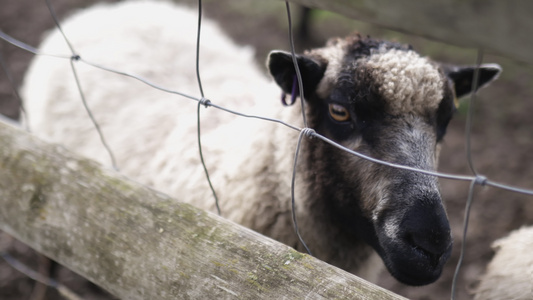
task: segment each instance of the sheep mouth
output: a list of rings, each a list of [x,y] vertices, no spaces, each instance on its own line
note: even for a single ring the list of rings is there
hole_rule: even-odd
[[[451,244],[449,247],[445,252],[441,254],[437,254],[433,253],[430,252],[413,244],[412,245],[412,250],[415,255],[419,257],[428,261],[428,265],[431,266],[436,269],[441,266],[446,262],[449,257],[450,256],[445,254],[452,251],[451,250]]]
[[[430,284],[436,281],[440,276],[443,270],[444,265],[448,260],[451,254],[452,244],[442,253],[433,253],[413,244],[408,239],[390,246],[382,252],[388,253],[382,256],[386,266],[390,273],[394,277],[399,281],[407,285],[418,286]]]

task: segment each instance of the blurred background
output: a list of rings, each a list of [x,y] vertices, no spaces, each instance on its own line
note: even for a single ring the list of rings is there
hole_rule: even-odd
[[[504,70],[500,78],[477,95],[472,133],[472,155],[474,164],[480,173],[492,180],[533,189],[533,66],[529,64],[498,56],[485,54],[483,63],[499,63]],[[478,187],[475,192],[469,227],[465,260],[460,273],[457,291],[458,299],[469,299],[480,275],[493,254],[490,244],[510,231],[527,224],[533,224],[533,197],[486,187]],[[440,61],[453,64],[475,64],[477,50],[458,47],[392,31],[349,19],[333,13],[317,10],[306,10],[296,5],[292,5],[295,39],[299,51],[311,47],[323,45],[328,38],[356,32],[377,38],[393,40],[410,44],[419,52]],[[253,46],[256,50],[257,63],[264,68],[266,54],[273,49],[289,49],[285,3],[280,1],[236,0],[204,0],[204,16],[218,21],[238,44]],[[378,284],[403,296],[414,299],[449,299],[453,274],[459,255],[463,226],[463,218],[469,183],[441,179],[442,192],[446,203],[455,242],[453,254],[442,276],[436,283],[422,287],[408,287],[397,282],[384,271]],[[54,23],[44,1],[26,0],[2,0],[0,7],[0,30],[32,46],[38,46],[43,33],[53,27]],[[451,123],[441,151],[440,171],[455,174],[470,174],[466,159],[465,126],[467,103],[463,98],[459,112]],[[0,299],[62,299],[52,288],[45,292],[33,281],[0,260]],[[0,40],[0,54],[11,73],[16,86],[20,87],[24,73],[33,55]],[[114,299],[65,267],[57,271],[59,280],[86,299]],[[45,267],[45,259],[24,245],[0,231],[0,250],[7,250],[14,256],[36,269]],[[19,119],[19,104],[8,78],[4,72],[0,72],[0,113],[12,119]],[[90,5],[97,1],[87,0],[50,0],[60,18],[76,10]],[[196,8],[196,0],[179,1]]]

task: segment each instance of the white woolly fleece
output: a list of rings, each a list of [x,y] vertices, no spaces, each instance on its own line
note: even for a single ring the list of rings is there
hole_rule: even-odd
[[[207,210],[214,211],[214,200],[208,187],[198,154],[196,120],[197,102],[157,90],[131,78],[103,71],[77,62],[76,67],[86,99],[116,157],[121,173],[173,196]],[[167,2],[126,1],[115,4],[101,4],[78,12],[63,22],[62,27],[74,48],[84,60],[140,76],[156,84],[200,98],[195,72],[196,27],[197,15],[196,11]],[[27,73],[22,93],[25,100],[29,124],[33,132],[49,141],[63,144],[70,149],[108,165],[110,160],[82,104],[69,61],[45,56],[36,56]],[[205,158],[217,191],[221,196],[224,215],[242,224],[255,202],[238,193],[254,194],[253,187],[242,183],[230,185],[227,181],[240,172],[240,177],[254,177],[254,174],[246,174],[247,170],[254,170],[253,164],[260,163],[261,159],[245,159],[267,155],[262,144],[278,138],[266,135],[275,133],[271,123],[241,118],[213,108],[202,108],[202,141]],[[205,94],[212,102],[241,112],[273,117],[279,100],[278,88],[255,65],[252,48],[236,46],[211,20],[203,20],[200,70]],[[39,47],[45,53],[69,53],[69,49],[58,31],[54,30]],[[224,199],[236,199],[226,203]],[[229,188],[236,185],[243,188]]]
[[[528,300],[533,298],[533,253],[531,249],[533,248],[533,227],[524,227],[514,231],[508,236],[494,242],[493,247],[496,251],[496,255],[489,264],[486,272],[481,279],[480,283],[476,291],[475,300],[492,300],[503,299]]]
[[[107,72],[76,62],[76,67],[87,102],[99,124],[116,158],[121,172],[131,178],[168,194],[179,200],[213,212],[215,204],[201,165],[197,147],[196,102],[157,90],[131,78]],[[298,133],[278,124],[238,117],[214,108],[201,109],[202,146],[207,167],[219,199],[223,216],[294,247],[299,244],[291,219],[290,188],[293,160]],[[108,67],[141,76],[161,86],[200,97],[195,72],[195,55],[197,12],[168,2],[125,1],[112,4],[103,4],[82,10],[63,22],[62,27],[74,48],[83,59]],[[35,134],[49,141],[59,143],[74,151],[108,165],[110,160],[82,104],[69,61],[37,55],[26,74],[22,95],[25,99],[29,125]],[[279,104],[280,89],[256,67],[251,49],[235,45],[212,21],[203,20],[200,71],[206,97],[216,104],[245,113],[277,118],[301,127],[301,113],[297,107],[285,109]],[[300,175],[296,184],[297,215],[300,230],[318,258],[335,256],[322,231],[329,226],[308,217],[310,205],[306,205],[304,186]],[[358,262],[351,271],[374,282],[382,266],[374,252],[346,257]],[[42,43],[40,50],[46,53],[71,53],[60,33],[55,29]]]

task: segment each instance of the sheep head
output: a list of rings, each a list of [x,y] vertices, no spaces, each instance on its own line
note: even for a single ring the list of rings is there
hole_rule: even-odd
[[[302,76],[308,126],[325,136],[348,148],[381,160],[426,170],[434,171],[437,167],[439,147],[456,107],[456,98],[469,94],[475,68],[444,66],[419,55],[408,46],[353,35],[344,39],[332,39],[324,48],[314,49],[296,57]],[[309,201],[323,203],[316,206],[331,215],[331,222],[337,225],[345,238],[362,240],[376,250],[393,276],[401,282],[412,285],[422,285],[431,283],[438,279],[451,252],[452,244],[449,224],[440,193],[438,181],[436,177],[376,164],[344,152],[324,143],[313,141],[306,144],[305,157]],[[285,93],[293,92],[295,71],[290,53],[273,50],[267,63],[272,76]],[[483,86],[497,77],[501,70],[498,65],[482,65],[479,71],[479,87]]]

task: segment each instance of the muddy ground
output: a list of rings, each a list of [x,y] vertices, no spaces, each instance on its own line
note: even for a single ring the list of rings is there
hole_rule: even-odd
[[[479,172],[491,179],[523,187],[533,188],[533,98],[533,69],[531,65],[496,56],[486,55],[483,61],[500,63],[504,69],[501,78],[488,89],[480,93],[475,106],[475,120],[472,133],[472,154],[475,165]],[[460,273],[458,289],[459,299],[469,299],[478,277],[493,254],[490,245],[492,241],[525,224],[533,224],[533,198],[518,194],[485,187],[476,189],[470,224],[465,261]],[[221,22],[223,26],[239,43],[253,45],[257,50],[257,61],[262,64],[268,50],[276,48],[288,49],[286,26],[283,2],[261,1],[226,0],[222,1],[205,1],[204,6],[205,15]],[[454,47],[416,37],[403,35],[346,19],[329,13],[314,12],[311,19],[310,38],[303,43],[307,46],[323,43],[326,37],[341,35],[356,31],[376,37],[394,39],[412,44],[421,52],[443,61],[453,63],[472,64],[475,60],[476,50]],[[423,287],[409,287],[398,283],[384,272],[379,284],[397,293],[413,299],[446,299],[450,297],[450,287],[461,244],[463,214],[468,190],[468,183],[441,179],[442,190],[446,203],[455,241],[453,254],[441,278],[436,283]],[[53,22],[43,1],[25,0],[2,0],[0,7],[0,30],[31,45],[37,46],[44,30],[52,28]],[[466,106],[465,101],[451,124],[443,145],[440,170],[444,172],[469,175],[465,152],[465,132]],[[44,295],[31,280],[0,260],[0,299],[61,299],[57,292],[49,289]],[[20,86],[23,75],[32,55],[0,41],[0,54],[11,72],[16,86]],[[109,295],[72,272],[60,267],[57,273],[60,281],[87,299],[113,299]],[[0,249],[6,249],[19,259],[36,268],[44,260],[28,247],[0,232]],[[0,71],[0,113],[15,119],[19,116],[18,104],[7,76]],[[94,1],[85,0],[51,0],[58,14],[64,16],[76,8],[86,6]],[[293,13],[299,12],[294,6]]]

